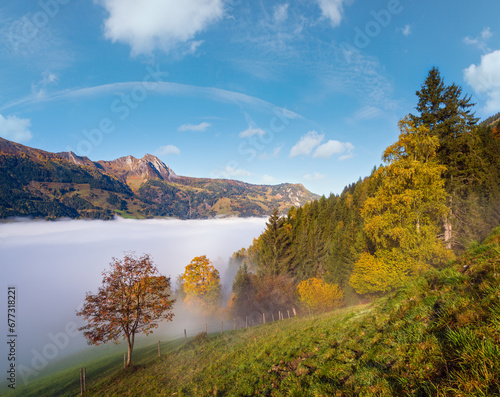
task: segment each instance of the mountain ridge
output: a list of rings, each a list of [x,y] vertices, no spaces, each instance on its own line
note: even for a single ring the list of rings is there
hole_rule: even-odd
[[[320,197],[306,190],[302,184],[255,185],[236,180],[201,178],[177,175],[173,170],[156,156],[148,154],[139,159],[130,155],[111,160],[92,161],[87,157],[70,152],[51,153],[0,138],[0,218],[19,216],[45,217],[50,219],[63,217],[111,219],[115,215],[143,218],[160,217],[174,217],[183,219],[228,216],[268,216],[275,207],[283,213],[292,206],[299,206]]]

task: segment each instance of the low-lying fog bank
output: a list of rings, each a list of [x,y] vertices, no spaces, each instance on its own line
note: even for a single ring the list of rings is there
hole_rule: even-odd
[[[225,267],[232,253],[251,244],[253,239],[264,230],[266,219],[257,218],[241,219],[231,219],[214,220],[143,220],[87,221],[74,220],[50,222],[32,221],[0,223],[0,242],[1,286],[5,298],[0,307],[0,314],[6,324],[7,312],[7,288],[14,285],[17,291],[16,324],[17,339],[16,343],[17,369],[23,368],[30,380],[35,380],[35,374],[49,363],[86,346],[83,336],[74,329],[83,324],[81,319],[75,316],[75,311],[82,302],[87,291],[96,292],[101,283],[103,270],[107,269],[112,257],[123,257],[124,252],[135,251],[138,255],[150,253],[161,274],[172,276],[172,283],[195,256],[206,255],[216,266],[223,277],[223,283],[230,284],[232,280],[224,279]],[[7,357],[9,346],[4,342],[0,351],[0,367],[3,374],[8,365]],[[172,329],[176,334],[188,325],[172,323]],[[18,371],[18,383],[23,384],[23,376]],[[179,313],[178,319],[186,317]],[[5,324],[4,337],[7,331]],[[168,329],[168,324],[162,330]]]

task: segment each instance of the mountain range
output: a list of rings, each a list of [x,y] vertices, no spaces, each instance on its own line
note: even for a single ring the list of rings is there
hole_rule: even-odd
[[[115,215],[136,218],[171,217],[182,219],[194,219],[230,216],[268,216],[275,208],[283,214],[292,206],[299,206],[320,197],[306,190],[302,184],[254,185],[235,180],[200,178],[180,176],[158,158],[147,153],[141,160],[129,155],[110,161],[94,161],[71,152],[53,153],[29,147],[0,138],[0,218],[27,216],[38,218],[54,219],[64,217],[73,218],[112,219]]]

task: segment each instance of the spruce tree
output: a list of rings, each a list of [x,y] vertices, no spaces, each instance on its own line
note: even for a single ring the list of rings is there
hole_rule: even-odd
[[[430,71],[420,90],[415,93],[419,99],[416,109],[421,115],[416,116],[411,114],[410,118],[416,127],[423,126],[428,127],[430,135],[438,138],[439,146],[437,153],[437,161],[446,167],[443,177],[445,181],[445,187],[448,194],[448,205],[451,213],[443,220],[444,238],[449,249],[457,243],[457,234],[451,231],[457,227],[459,234],[466,224],[460,223],[456,216],[464,206],[464,197],[469,196],[479,183],[478,176],[484,168],[484,162],[480,155],[481,143],[477,133],[477,120],[472,110],[471,96],[462,95],[462,88],[454,84],[446,86],[438,70],[435,66]]]

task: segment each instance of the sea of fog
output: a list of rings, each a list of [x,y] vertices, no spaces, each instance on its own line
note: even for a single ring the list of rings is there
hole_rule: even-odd
[[[7,289],[14,286],[16,290],[16,348],[16,364],[33,375],[44,366],[86,346],[85,338],[74,328],[83,325],[82,319],[76,316],[75,312],[82,302],[87,291],[96,292],[102,281],[102,272],[107,269],[113,257],[122,258],[124,253],[133,251],[138,255],[145,253],[150,254],[160,273],[171,277],[173,282],[195,256],[206,255],[218,269],[226,286],[230,286],[235,272],[228,272],[227,264],[232,253],[251,244],[253,239],[264,231],[266,218],[212,220],[131,220],[119,219],[112,221],[69,220],[48,222],[42,221],[21,221],[0,223],[0,258],[1,272],[0,331],[3,335],[0,351],[0,367],[2,375],[9,364],[7,358],[9,352],[7,322]],[[182,313],[177,313],[176,320],[181,322]]]

